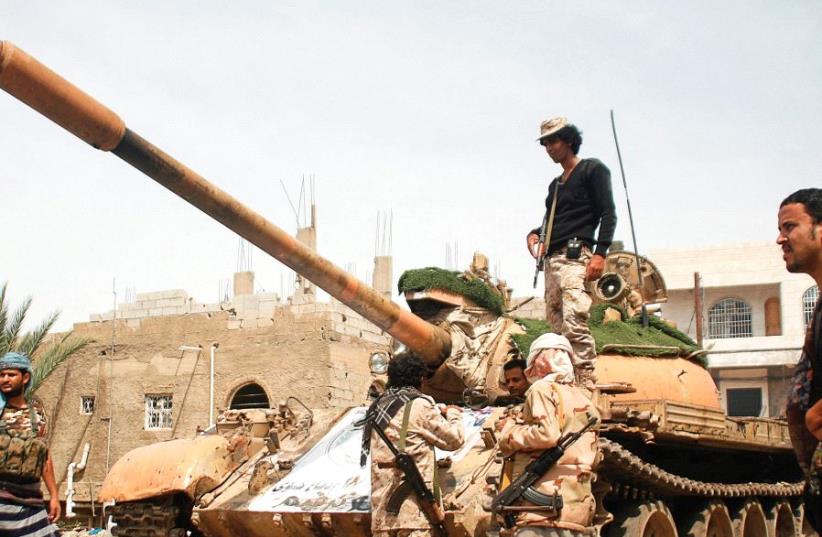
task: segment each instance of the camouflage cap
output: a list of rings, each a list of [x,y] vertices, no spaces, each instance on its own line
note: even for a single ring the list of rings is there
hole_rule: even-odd
[[[540,142],[550,135],[554,134],[563,128],[569,125],[567,118],[563,117],[556,117],[542,122],[540,126],[540,137],[536,140]]]

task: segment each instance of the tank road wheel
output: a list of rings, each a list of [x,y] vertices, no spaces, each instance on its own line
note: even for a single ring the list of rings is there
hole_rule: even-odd
[[[608,527],[607,537],[678,537],[677,529],[673,517],[664,502],[658,501],[644,501],[625,504],[616,512],[614,522]]]
[[[734,511],[733,518],[734,529],[736,537],[769,537],[764,511],[759,501],[752,499],[747,499]]]
[[[721,500],[713,500],[704,503],[689,515],[685,517],[679,527],[679,535],[682,537],[734,537],[733,528],[733,524],[726,505]]]
[[[765,512],[769,537],[796,537],[799,535],[798,530],[798,525],[790,505],[787,501],[778,501],[773,503],[769,509]]]

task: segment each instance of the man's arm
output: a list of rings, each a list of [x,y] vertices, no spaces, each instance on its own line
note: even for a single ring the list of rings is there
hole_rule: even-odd
[[[442,411],[428,401],[420,398],[414,400],[415,404],[426,405],[422,410],[421,418],[424,425],[419,432],[427,442],[443,450],[452,451],[460,448],[464,441],[464,430],[461,411],[456,407],[450,406]]]
[[[53,523],[59,520],[61,513],[61,508],[59,498],[59,492],[56,483],[51,455],[49,453],[46,460],[42,477],[50,496],[48,512],[49,520]]]
[[[517,451],[531,451],[547,449],[555,446],[561,435],[561,431],[557,414],[557,406],[551,395],[540,389],[531,389],[526,396],[525,408],[529,408],[531,416],[535,419],[533,423],[521,423],[513,424],[509,421],[503,429],[500,440],[500,446],[504,452],[509,453]]]
[[[591,171],[589,179],[589,194],[592,198],[599,217],[599,229],[594,253],[604,257],[612,242],[617,222],[617,218],[612,189],[610,171],[605,165],[598,161]]]
[[[822,399],[820,399],[806,412],[805,419],[806,426],[810,432],[817,440],[822,441]]]

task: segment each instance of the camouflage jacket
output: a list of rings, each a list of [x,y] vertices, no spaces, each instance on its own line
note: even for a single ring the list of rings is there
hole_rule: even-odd
[[[542,380],[533,384],[527,392],[521,415],[515,420],[509,420],[504,427],[500,439],[500,447],[504,454],[511,456],[504,471],[513,479],[520,475],[526,466],[544,450],[555,446],[562,435],[580,430],[590,417],[599,416],[596,408],[581,389],[573,386]],[[517,518],[517,526],[547,526],[580,531],[591,525],[595,508],[595,502],[591,492],[593,470],[598,460],[597,437],[595,432],[587,432],[576,442],[569,447],[553,467],[532,486],[537,491],[547,495],[557,493],[562,497],[564,506],[556,518],[537,511],[523,511]],[[523,500],[523,505],[533,505]]]
[[[421,396],[406,404],[411,405],[405,444],[405,451],[412,456],[428,486],[432,490],[435,463],[434,446],[446,450],[456,450],[463,444],[464,434],[461,413],[455,410],[449,410],[444,418],[431,397]],[[397,515],[391,515],[386,511],[391,495],[404,479],[404,473],[393,466],[394,456],[377,433],[372,433],[371,446],[371,495],[372,517],[371,524],[372,532],[400,529],[404,530],[429,529],[430,525],[418,505],[417,499],[412,493],[402,505]],[[398,447],[405,408],[403,407],[397,413],[386,428],[386,435]]]

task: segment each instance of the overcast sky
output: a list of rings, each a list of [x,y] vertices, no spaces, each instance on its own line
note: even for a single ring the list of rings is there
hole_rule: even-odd
[[[119,113],[127,125],[291,233],[297,224],[279,181],[297,198],[302,175],[315,175],[320,254],[365,278],[372,266],[378,211],[392,211],[395,279],[407,268],[445,264],[447,244],[458,244],[461,267],[476,249],[486,253],[519,295],[530,294],[533,264],[524,247],[524,233],[540,223],[547,183],[559,170],[536,143],[540,120],[564,114],[585,133],[581,156],[597,156],[611,168],[620,219],[616,235],[631,245],[625,198],[609,121],[609,109],[614,108],[641,253],[657,248],[775,239],[777,205],[784,196],[801,187],[821,185],[822,50],[819,39],[822,9],[817,1],[659,2],[357,2],[38,2],[3,0],[0,4],[0,39],[14,42]],[[9,281],[12,304],[33,295],[32,321],[61,308],[60,329],[88,319],[88,314],[111,309],[113,278],[121,301],[127,288],[138,292],[183,288],[199,301],[216,302],[220,283],[237,269],[238,237],[113,156],[96,151],[7,95],[0,92],[0,223],[3,229],[0,281]],[[253,259],[257,288],[279,292],[286,270],[258,250]]]

